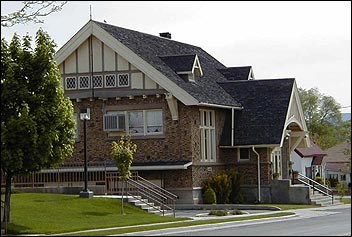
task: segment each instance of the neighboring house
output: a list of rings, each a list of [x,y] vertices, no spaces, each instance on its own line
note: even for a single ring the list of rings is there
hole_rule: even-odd
[[[91,119],[87,123],[88,161],[111,164],[108,170],[116,170],[111,160],[111,142],[117,140],[122,135],[131,135],[133,141],[138,147],[131,169],[137,171],[139,175],[155,183],[179,196],[178,203],[202,203],[201,189],[204,181],[213,174],[226,168],[235,167],[244,176],[243,193],[246,202],[262,201],[267,203],[272,201],[272,181],[274,172],[279,174],[279,179],[289,179],[290,154],[297,147],[309,147],[309,141],[295,78],[255,80],[252,67],[226,67],[200,47],[171,40],[171,34],[151,35],[91,20],[72,37],[55,55],[61,74],[66,96],[72,100],[78,124],[76,142],[73,157],[68,160],[83,162],[83,123],[79,119],[79,111],[89,107]]]
[[[325,176],[326,179],[329,180],[333,179],[340,183],[343,183],[347,187],[351,188],[351,152],[348,156],[346,153],[347,150],[351,151],[351,143],[346,143],[346,142],[337,145],[326,150],[327,156],[323,160],[323,164]]]
[[[292,154],[291,153],[293,163],[292,166],[293,171],[297,171],[307,177],[310,178],[314,179],[317,175],[325,179],[323,171],[322,163],[323,157],[327,154],[320,147],[312,142],[311,141],[312,146],[307,148],[296,148]]]

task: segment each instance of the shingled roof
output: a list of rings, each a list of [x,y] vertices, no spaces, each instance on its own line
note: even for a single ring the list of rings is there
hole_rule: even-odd
[[[249,76],[250,76],[251,66],[246,66],[242,67],[231,67],[223,69],[219,69],[220,72],[229,80],[248,80]]]
[[[163,61],[177,73],[182,72],[188,72],[192,71],[194,62],[196,57],[196,55],[194,54],[192,55],[184,55],[170,56],[166,56],[160,57]]]
[[[92,21],[103,29],[155,68],[200,102],[201,103],[208,103],[238,107],[242,106],[236,100],[224,91],[224,89],[216,82],[226,82],[227,80],[217,69],[227,68],[205,51],[199,47],[179,42],[161,37],[143,33],[103,23],[95,21]],[[197,55],[203,70],[203,76],[199,78],[195,78],[195,82],[191,82],[183,80],[168,63],[166,63],[161,57],[168,56],[177,56],[179,55]]]
[[[268,144],[280,144],[290,100],[294,82],[294,79],[273,79],[269,80],[257,80],[235,81],[218,84],[229,94],[243,105],[244,109],[236,112],[235,115],[235,122],[234,127],[235,129],[234,146]],[[230,146],[231,119],[231,115],[229,111],[226,119],[225,124],[221,138],[220,144],[224,146]]]

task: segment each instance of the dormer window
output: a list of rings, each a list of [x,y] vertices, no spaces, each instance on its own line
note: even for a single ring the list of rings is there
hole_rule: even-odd
[[[195,53],[191,55],[176,55],[159,57],[172,69],[182,78],[187,81],[194,82],[196,78],[203,76],[203,74],[200,62],[198,57]]]

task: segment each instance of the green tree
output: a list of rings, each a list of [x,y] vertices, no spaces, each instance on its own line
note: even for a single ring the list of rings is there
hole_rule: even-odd
[[[4,221],[10,222],[10,212],[11,186],[12,178],[17,175],[25,175],[46,168],[50,168],[63,162],[65,158],[72,155],[74,143],[75,123],[73,116],[73,107],[71,101],[64,96],[64,91],[61,84],[61,76],[57,65],[54,59],[54,52],[55,44],[41,28],[36,34],[36,46],[34,50],[31,49],[31,37],[24,36],[22,42],[15,33],[9,47],[6,41],[2,38],[1,45],[1,161],[1,168],[6,177]]]
[[[132,163],[134,155],[134,154],[137,150],[137,145],[132,142],[130,138],[131,137],[126,137],[122,136],[118,142],[112,142],[111,153],[112,156],[118,169],[120,178],[123,182],[122,189],[122,200],[121,204],[122,206],[121,210],[122,214],[126,214],[124,212],[123,204],[124,190],[124,186],[126,182],[131,176],[130,167]]]
[[[62,8],[68,1],[23,1],[23,6],[19,9],[6,15],[1,15],[1,27],[11,27],[17,24],[24,24],[29,22],[40,23],[44,23],[40,18],[47,16],[52,13],[62,10]],[[3,1],[1,5],[5,4]]]
[[[321,94],[317,88],[312,88],[308,90],[303,89],[299,87],[299,93],[305,119],[310,136],[322,149],[326,149],[344,141],[343,134],[344,127],[341,114],[340,112],[341,106],[337,103],[333,97]]]

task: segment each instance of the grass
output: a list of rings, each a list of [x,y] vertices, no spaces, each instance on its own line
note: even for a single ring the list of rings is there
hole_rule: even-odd
[[[237,217],[225,219],[180,222],[189,218],[176,218],[167,216],[163,217],[154,214],[150,214],[128,203],[124,202],[124,208],[126,215],[121,215],[121,204],[120,200],[107,198],[93,198],[91,199],[81,198],[77,195],[49,194],[31,193],[16,193],[11,195],[11,222],[8,226],[8,234],[55,234],[96,229],[130,226],[157,223],[155,226],[141,227],[129,227],[124,229],[100,232],[94,232],[94,235],[104,235],[112,233],[126,233],[132,231],[137,231],[175,227],[232,221],[264,218],[270,216],[288,215],[289,214],[275,213],[256,216]],[[276,206],[284,210],[317,207],[312,205],[264,204],[259,205],[267,205]],[[168,222],[177,222],[175,223],[166,223]]]
[[[341,198],[340,201],[345,204],[351,204],[351,198]]]
[[[77,195],[47,194],[30,193],[24,193],[20,194],[12,194],[11,199],[11,222],[8,226],[8,233],[13,234],[50,234],[75,231],[97,228],[104,228],[131,225],[137,225],[151,223],[155,223],[185,220],[184,219],[171,217],[164,217],[148,213],[128,203],[124,202],[124,210],[127,215],[121,215],[121,204],[120,200],[105,198],[93,198],[91,199],[81,198]]]
[[[272,206],[279,207],[282,211],[294,209],[310,208],[314,208],[321,207],[320,205],[313,205],[297,204],[256,204],[259,206]]]
[[[260,219],[272,217],[281,217],[295,214],[291,212],[282,212],[278,213],[266,214],[254,216],[241,217],[222,219],[203,220],[195,221],[190,221],[175,223],[151,226],[139,227],[132,227],[124,229],[120,229],[104,231],[91,232],[79,233],[73,233],[72,236],[102,236],[122,234],[126,233],[135,232],[154,230],[182,227],[192,226],[196,226],[208,224],[213,224],[229,222],[233,222],[247,220]],[[68,235],[63,236],[70,236],[70,234],[66,234]]]

